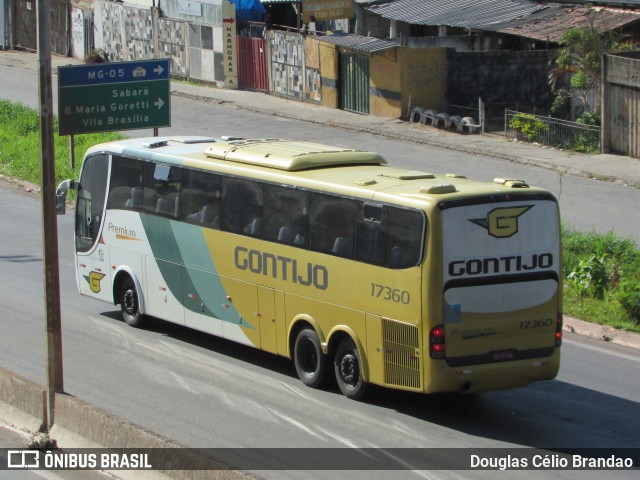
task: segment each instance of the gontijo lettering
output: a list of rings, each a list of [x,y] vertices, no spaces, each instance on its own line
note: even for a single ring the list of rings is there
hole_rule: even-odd
[[[326,267],[308,262],[304,265],[295,259],[256,250],[250,250],[244,247],[236,246],[234,255],[235,265],[239,270],[248,270],[254,273],[288,281],[306,286],[312,286],[317,289],[324,290],[328,289],[329,273]]]
[[[537,269],[550,269],[554,263],[554,259],[552,253],[544,253],[540,254],[534,254],[527,256],[518,255],[493,258],[462,260],[453,261],[449,263],[448,271],[450,276],[476,275],[499,274],[536,270]]]

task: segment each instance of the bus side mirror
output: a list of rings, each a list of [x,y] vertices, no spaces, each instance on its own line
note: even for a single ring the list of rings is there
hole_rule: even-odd
[[[65,180],[57,187],[56,192],[56,213],[59,215],[64,215],[66,210],[66,198],[68,190],[75,188],[75,182],[72,180]]]

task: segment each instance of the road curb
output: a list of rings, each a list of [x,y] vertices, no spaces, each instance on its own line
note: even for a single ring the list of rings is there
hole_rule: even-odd
[[[564,316],[564,330],[581,335],[624,346],[633,348],[640,349],[640,334],[616,329],[610,326],[600,325],[570,317]]]
[[[114,477],[126,479],[151,479],[170,478],[176,480],[247,480],[259,478],[247,472],[231,470],[222,461],[218,461],[212,457],[201,455],[181,445],[110,412],[71,395],[65,394],[55,394],[55,422],[49,433],[51,439],[56,441],[60,449],[81,448],[122,448],[143,449],[165,449],[167,464],[171,464],[173,455],[180,455],[180,463],[187,459],[189,464],[198,470],[132,471],[121,470],[108,472]],[[7,425],[33,436],[46,425],[44,405],[46,390],[43,386],[0,367],[0,417]]]

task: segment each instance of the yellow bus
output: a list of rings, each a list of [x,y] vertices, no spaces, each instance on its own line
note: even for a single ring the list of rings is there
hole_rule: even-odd
[[[377,153],[324,145],[276,139],[204,138],[186,136],[123,140],[91,147],[85,157],[78,182],[67,180],[58,187],[59,213],[63,213],[67,189],[76,189],[75,236],[77,284],[81,294],[120,305],[126,323],[138,328],[152,316],[291,358],[302,383],[316,388],[333,376],[344,395],[360,399],[369,384],[418,392],[475,392],[524,386],[533,381],[555,378],[558,371],[562,333],[561,298],[561,248],[558,204],[552,193],[519,180],[497,179],[492,183],[474,181],[455,174],[438,175],[389,166]]]

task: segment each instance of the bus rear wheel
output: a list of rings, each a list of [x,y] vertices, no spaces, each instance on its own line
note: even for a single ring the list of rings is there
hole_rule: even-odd
[[[366,392],[367,384],[363,379],[362,370],[362,363],[359,351],[353,341],[350,337],[345,337],[338,345],[334,358],[334,367],[336,380],[341,391],[345,396],[351,399],[357,400],[362,398]]]
[[[142,327],[146,322],[146,318],[140,311],[139,306],[138,293],[134,283],[130,278],[127,278],[122,285],[120,296],[120,303],[124,321],[130,326],[138,328]]]
[[[295,367],[298,375],[304,384],[312,388],[316,388],[322,385],[326,377],[327,361],[326,357],[322,351],[319,337],[313,328],[305,328],[298,333],[295,341],[293,354]]]

